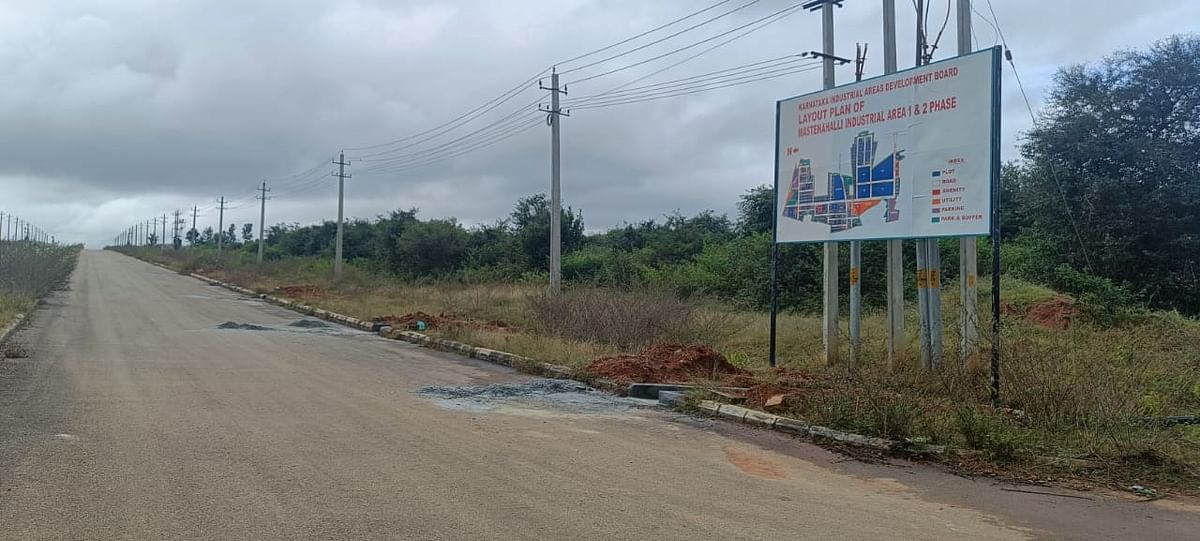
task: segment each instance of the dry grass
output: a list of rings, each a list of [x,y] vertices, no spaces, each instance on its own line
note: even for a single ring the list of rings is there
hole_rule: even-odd
[[[647,289],[621,290],[582,287],[567,290],[557,296],[541,293],[528,298],[528,308],[539,332],[574,341],[609,344],[624,350],[637,350],[656,343],[666,342],[717,345],[726,337],[736,334],[735,319],[730,313],[706,308],[694,300],[687,300],[667,291]]]
[[[64,281],[75,267],[80,246],[65,246],[43,245],[20,241],[2,241],[0,245],[0,327],[6,325],[16,314],[26,312],[32,308],[34,302]]]

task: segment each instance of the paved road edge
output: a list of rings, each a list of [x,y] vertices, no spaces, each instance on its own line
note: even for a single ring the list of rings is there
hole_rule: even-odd
[[[16,314],[11,322],[10,322],[2,329],[0,329],[0,345],[4,344],[21,326],[27,317],[23,314]]]

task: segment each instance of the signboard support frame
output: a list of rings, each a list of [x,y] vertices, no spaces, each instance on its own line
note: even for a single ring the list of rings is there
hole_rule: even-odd
[[[959,291],[960,295],[960,367],[965,367],[968,360],[975,354],[979,339],[978,327],[979,317],[979,304],[977,283],[978,267],[977,237],[973,236],[960,237]],[[958,56],[973,53],[971,0],[958,0],[956,9],[957,21],[957,34]]]
[[[903,241],[898,238],[885,241],[887,246],[886,265],[888,335],[887,340],[887,361],[889,368],[894,367],[900,352],[905,348],[906,342],[904,327]],[[895,0],[883,0],[884,70],[885,75],[895,73],[897,68],[896,14]]]
[[[825,242],[823,250],[823,328],[822,333],[825,359],[827,364],[832,365],[839,363],[838,337],[839,331],[838,323],[839,315],[839,262],[837,242]],[[834,19],[833,14],[834,2],[826,0],[822,6],[823,70],[823,88],[827,90],[835,87],[836,83],[834,65]]]

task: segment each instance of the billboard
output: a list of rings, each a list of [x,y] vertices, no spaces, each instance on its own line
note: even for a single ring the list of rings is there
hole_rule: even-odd
[[[776,243],[983,235],[990,234],[994,164],[998,158],[999,114],[998,85],[1000,48],[994,48],[900,72],[777,102],[777,127],[775,197]]]

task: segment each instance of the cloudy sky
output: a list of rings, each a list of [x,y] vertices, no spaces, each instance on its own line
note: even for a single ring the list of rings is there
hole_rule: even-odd
[[[61,238],[100,247],[130,223],[198,205],[200,228],[216,224],[215,198],[232,199],[225,223],[258,222],[254,187],[266,178],[275,196],[268,204],[268,222],[312,222],[336,217],[336,184],[329,161],[341,148],[353,159],[345,209],[349,216],[371,217],[391,209],[418,207],[425,218],[454,216],[469,225],[504,217],[518,197],[549,190],[549,129],[539,122],[537,78],[556,63],[574,101],[627,84],[626,89],[752,64],[820,48],[820,16],[802,11],[771,18],[797,2],[789,0],[732,0],[669,28],[575,61],[567,61],[716,3],[696,0],[2,0],[0,4],[0,61],[6,80],[0,88],[0,211],[19,214]],[[576,109],[563,123],[563,193],[565,202],[583,210],[588,229],[708,208],[732,214],[738,194],[771,180],[775,100],[820,89],[820,70],[800,71],[805,63],[782,60],[753,73],[783,77],[649,102]],[[1035,109],[1059,65],[1096,61],[1116,49],[1140,47],[1170,34],[1195,30],[1200,1],[1168,0],[1137,6],[1115,0],[993,0],[995,12]],[[881,1],[849,0],[836,14],[837,54],[852,57],[856,41],[869,43],[867,76],[882,73]],[[1009,67],[1004,82],[1005,159],[1031,122]],[[915,22],[910,2],[899,0],[900,67],[911,65]],[[976,0],[975,45],[985,47],[998,42],[986,1]],[[498,98],[508,98],[468,122],[445,124]],[[953,16],[937,58],[955,53]],[[947,5],[935,0],[930,24],[939,27]],[[710,19],[714,21],[649,46],[645,45]],[[853,78],[852,67],[839,68],[839,82]]]

